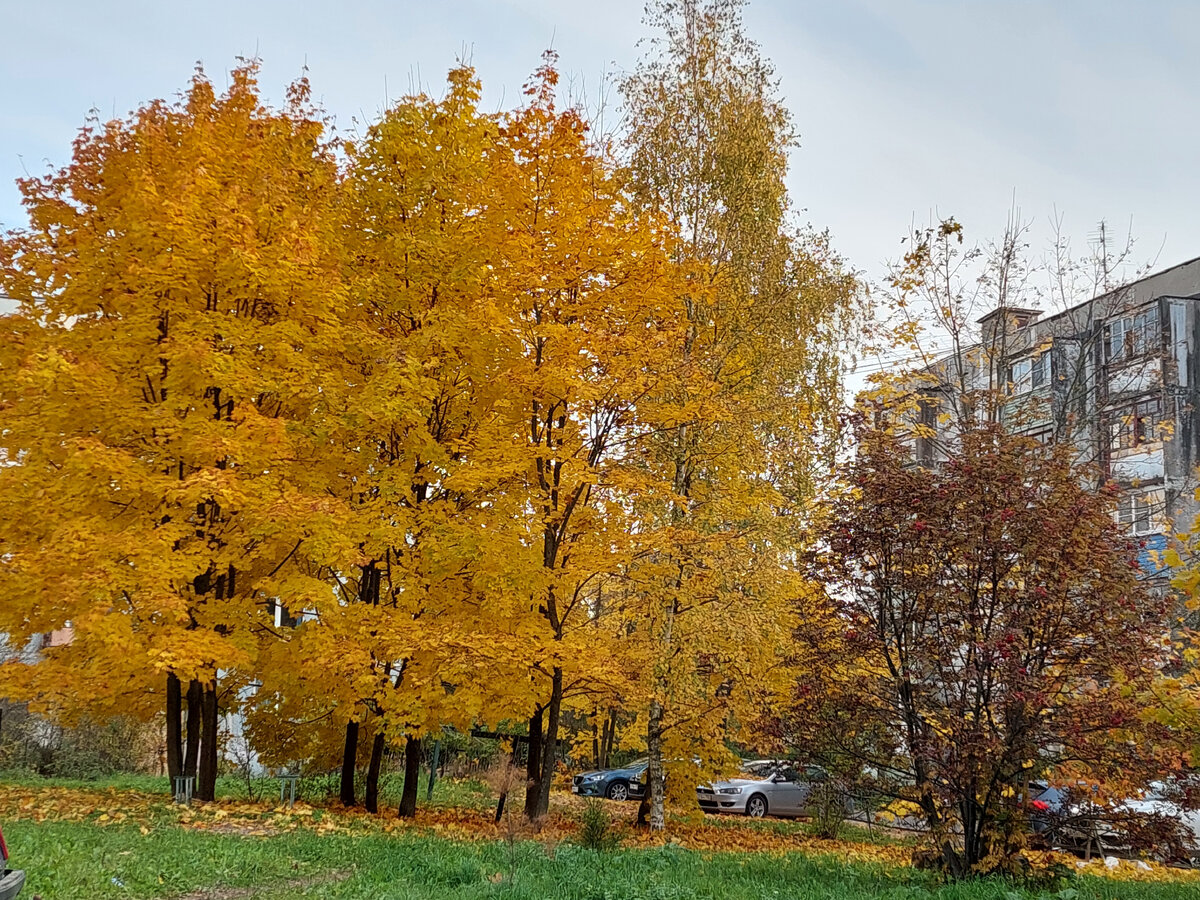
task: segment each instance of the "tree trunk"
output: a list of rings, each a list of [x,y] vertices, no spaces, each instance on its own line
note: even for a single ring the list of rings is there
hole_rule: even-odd
[[[602,747],[601,761],[600,768],[607,768],[611,757],[615,736],[616,718],[617,714],[615,710],[611,710],[606,723],[606,738]]]
[[[532,821],[537,816],[537,786],[540,780],[543,715],[543,710],[540,706],[536,713],[529,719],[526,771],[526,785],[524,809],[524,814],[527,819]]]
[[[494,818],[495,823],[499,823],[504,813],[506,805],[508,793],[508,787],[511,783],[511,778],[506,776],[502,783],[506,788],[500,792]],[[516,771],[517,749],[518,743],[514,737],[511,744],[507,749],[507,759],[505,763],[509,768],[510,772]]]
[[[354,780],[356,767],[359,731],[359,722],[351,720],[346,727],[340,786],[340,800],[344,807],[351,807],[356,805]]]
[[[183,774],[182,743],[182,703],[181,684],[174,671],[167,674],[166,693],[166,762],[172,793],[175,789],[175,777]]]
[[[369,813],[378,813],[378,785],[383,754],[385,746],[385,738],[382,728],[382,722],[379,722],[377,732],[374,737],[366,780],[365,793],[365,807]]]
[[[635,826],[640,828],[648,826],[648,817],[650,809],[650,794],[648,788],[642,795],[637,812]]]
[[[990,848],[986,846],[985,833],[987,821],[983,809],[969,798],[960,803],[960,813],[963,824],[963,848],[960,867],[968,871],[988,856]],[[971,790],[979,790],[977,784],[972,783]]]
[[[202,714],[201,718],[202,732],[201,736],[196,795],[197,799],[210,802],[215,800],[215,785],[217,774],[218,748],[218,713],[216,677],[214,672],[213,681],[202,688]]]
[[[655,681],[655,694],[652,698],[649,706],[647,726],[647,757],[648,761],[646,793],[649,798],[649,827],[651,831],[665,831],[665,774],[663,762],[663,736],[665,711],[661,697],[667,696],[670,681],[668,652],[659,661]],[[666,622],[662,644],[663,651],[668,651],[672,647],[676,601],[672,600],[667,608]],[[677,592],[682,588],[682,567],[675,586]]]
[[[410,818],[415,817],[420,773],[420,758],[421,742],[419,738],[407,737],[405,749],[405,772],[401,799],[397,815],[402,818]]]
[[[203,693],[202,685],[198,680],[192,679],[189,684],[186,696],[187,704],[187,715],[185,741],[185,749],[182,774],[195,778],[197,774],[199,747],[202,721]]]
[[[556,666],[553,671],[551,700],[547,710],[545,735],[543,740],[541,769],[537,789],[537,802],[535,819],[543,817],[548,813],[550,791],[556,767],[557,736],[563,689],[563,680],[562,669]]]
[[[664,800],[665,780],[663,768],[662,743],[663,729],[663,705],[655,698],[650,703],[647,732],[648,767],[646,774],[646,792],[649,798],[649,826],[651,831],[663,831],[665,827],[665,807]]]

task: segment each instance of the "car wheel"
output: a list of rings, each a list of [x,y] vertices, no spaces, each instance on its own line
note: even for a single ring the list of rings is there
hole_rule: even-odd
[[[760,794],[754,794],[747,800],[746,809],[746,815],[750,817],[760,818],[765,816],[768,811],[768,806],[766,798]]]
[[[610,785],[606,792],[606,796],[610,799],[621,801],[629,800],[629,791],[628,786],[625,782],[617,781]]]

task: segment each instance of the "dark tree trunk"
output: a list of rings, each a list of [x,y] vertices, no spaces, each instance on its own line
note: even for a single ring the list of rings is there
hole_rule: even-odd
[[[355,789],[355,771],[356,767],[359,733],[359,723],[355,721],[349,721],[346,727],[340,785],[340,800],[344,807],[351,807],[356,805]]]
[[[378,731],[374,736],[365,787],[365,807],[369,813],[378,813],[378,785],[383,755],[385,747],[385,739],[382,722],[378,722]]]
[[[648,818],[651,806],[650,801],[650,795],[647,784],[647,788],[644,792],[639,804],[636,816],[636,827],[647,827],[649,823]]]
[[[415,817],[420,773],[420,760],[421,742],[419,738],[407,737],[405,751],[405,772],[401,799],[397,815],[402,818],[410,818]]]
[[[599,747],[596,756],[596,767],[600,769],[608,767],[607,766],[610,719],[606,713],[600,732]]]
[[[218,712],[216,679],[214,674],[213,682],[202,687],[202,714],[201,718],[202,732],[201,736],[197,783],[195,796],[202,801],[215,801],[215,785],[217,774],[218,746]]]
[[[506,789],[499,794],[494,820],[497,824],[500,822],[505,810],[508,796],[508,790]],[[517,756],[517,742],[514,738],[511,746],[508,751],[508,757],[506,764],[512,770],[516,770]],[[503,782],[506,786],[511,783],[510,779],[506,777]]]
[[[536,814],[534,818],[541,818],[548,813],[550,791],[556,767],[557,736],[562,697],[563,681],[562,669],[556,666],[553,671],[551,700],[547,710],[545,735],[543,739],[541,768],[537,787]]]
[[[187,704],[187,713],[183,770],[182,774],[195,778],[197,774],[199,749],[203,710],[203,691],[201,683],[194,679],[189,682],[186,698]]]
[[[598,768],[607,768],[610,760],[615,733],[616,715],[615,710],[609,713],[604,724],[604,729],[601,742],[601,752]]]
[[[539,707],[535,715],[531,717],[528,728],[529,732],[528,737],[526,769],[526,785],[524,815],[529,821],[537,817],[537,786],[540,782],[543,715],[543,710]]]
[[[181,684],[177,676],[172,672],[167,674],[166,693],[166,763],[172,791],[174,791],[175,777],[183,774],[182,743],[182,699]]]

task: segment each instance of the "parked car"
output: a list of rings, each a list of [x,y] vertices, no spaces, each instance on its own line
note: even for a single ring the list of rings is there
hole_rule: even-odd
[[[697,799],[702,810],[709,813],[725,813],[746,815],[752,817],[776,816],[793,817],[809,814],[809,800],[813,784],[827,780],[828,774],[818,766],[797,767],[784,763],[766,760],[759,760],[743,765],[744,777],[697,786]]]
[[[0,877],[0,900],[11,900],[19,894],[25,882],[25,871],[9,869],[8,865],[9,853],[1,830],[0,832],[0,866],[2,866],[2,877]]]
[[[1152,782],[1147,790],[1137,798],[1128,800],[1121,804],[1123,808],[1135,813],[1146,814],[1156,814],[1179,821],[1180,826],[1180,837],[1193,858],[1200,858],[1200,809],[1188,808],[1184,806],[1181,785]]]
[[[1049,846],[1078,852],[1095,851],[1124,851],[1137,844],[1155,845],[1164,856],[1200,859],[1200,810],[1190,808],[1182,802],[1186,787],[1180,783],[1153,782],[1136,797],[1116,803],[1103,805],[1073,796],[1071,792],[1040,782],[1030,784],[1033,829]],[[1146,833],[1148,823],[1152,830]]]
[[[629,798],[635,800],[641,801],[645,793],[647,780],[646,773],[647,769],[645,767],[636,776],[630,779],[629,788]],[[693,763],[698,766],[702,763],[698,757],[693,757]]]
[[[637,799],[631,794],[630,785],[636,779],[641,779],[647,767],[647,760],[640,759],[625,767],[584,772],[573,777],[572,782],[572,792],[585,796],[594,796],[617,800]]]

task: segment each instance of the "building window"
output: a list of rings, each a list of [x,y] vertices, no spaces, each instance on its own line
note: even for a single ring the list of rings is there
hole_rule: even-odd
[[[1135,315],[1113,320],[1106,327],[1106,350],[1107,360],[1111,363],[1118,363],[1161,351],[1161,332],[1159,326],[1157,307],[1150,307]]]
[[[1012,385],[1012,392],[1017,395],[1040,389],[1050,382],[1050,356],[1047,352],[1038,356],[1021,359],[1014,363],[1010,370],[1009,379]]]
[[[1038,444],[1044,446],[1049,446],[1055,442],[1055,433],[1053,427],[1043,427],[1026,433],[1026,436]]]
[[[1161,399],[1156,397],[1143,400],[1117,411],[1109,426],[1110,436],[1110,450],[1115,451],[1133,449],[1161,440],[1160,427],[1163,419]]]
[[[1155,495],[1151,492],[1145,492],[1137,493],[1131,492],[1125,494],[1119,501],[1117,509],[1117,522],[1126,527],[1131,534],[1138,535],[1152,534],[1156,531],[1153,521],[1154,517]]]
[[[296,628],[300,623],[300,616],[292,616],[285,605],[272,599],[271,604],[275,628]]]
[[[915,444],[916,456],[918,462],[924,465],[932,464],[935,460],[938,429],[938,417],[940,410],[940,401],[938,397],[926,396],[919,399],[919,412],[916,432],[917,436]]]

